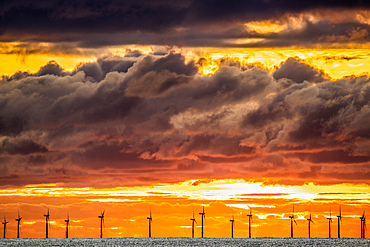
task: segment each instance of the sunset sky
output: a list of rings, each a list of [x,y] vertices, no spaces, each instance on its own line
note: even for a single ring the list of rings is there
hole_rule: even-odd
[[[152,237],[191,237],[191,218],[194,211],[197,222],[195,236],[200,237],[200,213],[203,205],[206,213],[205,237],[231,237],[231,218],[235,217],[234,237],[248,237],[248,214],[251,207],[253,215],[252,237],[290,237],[290,216],[294,205],[297,224],[294,228],[294,237],[307,237],[307,219],[311,210],[314,223],[311,229],[311,237],[328,237],[328,217],[333,216],[332,236],[337,237],[337,217],[340,206],[342,210],[342,237],[360,237],[360,215],[370,207],[370,2],[357,0],[322,0],[318,1],[268,0],[229,1],[211,0],[133,0],[117,1],[5,0],[0,3],[0,164],[0,218],[7,217],[7,238],[16,238],[16,218],[19,210],[21,217],[21,238],[45,238],[45,213],[50,210],[50,238],[65,237],[65,218],[70,215],[70,238],[99,238],[100,213],[105,210],[105,224],[104,237],[147,237],[149,210],[153,215]]]

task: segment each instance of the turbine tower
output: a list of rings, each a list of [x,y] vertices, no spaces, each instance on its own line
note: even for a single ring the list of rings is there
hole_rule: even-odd
[[[102,214],[97,217],[100,218],[100,238],[103,238],[103,231],[104,219],[105,209],[104,211],[100,213]]]
[[[194,216],[194,208],[193,211],[193,218],[189,219],[192,221],[192,238],[194,238],[194,233],[195,223],[197,223]]]
[[[233,238],[234,227],[235,225],[234,218],[234,214],[233,217],[230,221],[231,223],[231,238]]]
[[[19,238],[20,234],[19,232],[20,228],[20,222],[22,218],[22,216],[21,218],[18,210],[18,218],[14,220],[18,221],[17,222],[17,238]]]
[[[65,220],[66,224],[66,238],[70,237],[69,236],[69,220],[70,222],[69,217],[69,213],[67,216],[67,219]]]
[[[248,206],[250,210],[249,215],[247,215],[249,219],[249,238],[251,238],[251,220],[253,220],[252,217],[252,212],[251,207]]]
[[[308,219],[307,218],[308,222],[308,237],[311,238],[311,229],[310,231],[311,227],[311,223],[314,223],[312,219],[311,208],[310,209],[310,215]]]
[[[366,224],[366,220],[365,211],[364,209],[363,215],[360,217],[361,221],[361,238],[365,238]]]
[[[331,224],[332,220],[331,213],[331,208],[330,211],[330,217],[328,218],[327,219],[329,223],[329,238],[331,238]]]
[[[49,236],[49,222],[50,220],[49,207],[48,210],[47,214],[44,214],[46,226],[46,238],[50,237]]]
[[[6,221],[6,218],[4,214],[4,221],[1,223],[4,225],[4,229],[3,238],[6,238],[6,224],[10,223]]]
[[[204,224],[205,216],[204,205],[203,208],[203,212],[199,213],[199,214],[203,216],[201,216],[202,218],[202,223],[201,232],[201,236],[203,239],[204,235]]]
[[[366,216],[365,214],[363,221],[363,238],[366,238],[365,234],[367,229],[366,228]]]
[[[338,238],[340,238],[340,225],[342,224],[342,220],[341,205],[339,208],[339,215],[337,216],[338,224]]]
[[[151,238],[151,224],[152,220],[151,209],[150,210],[150,216],[146,218],[149,220],[149,238]]]
[[[297,226],[297,223],[295,219],[294,208],[294,204],[293,207],[293,212],[291,216],[289,216],[291,224],[291,238],[293,238],[294,237],[293,232],[293,221]]]

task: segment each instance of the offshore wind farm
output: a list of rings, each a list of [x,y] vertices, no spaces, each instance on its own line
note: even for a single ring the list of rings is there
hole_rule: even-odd
[[[365,240],[366,236],[366,215],[364,210],[363,213],[359,218],[361,220],[360,229],[360,238]],[[294,224],[298,226],[293,205],[292,209],[292,213],[289,217],[290,225],[290,238],[294,238],[293,230],[294,228]],[[202,210],[199,214],[201,217],[201,223],[202,221],[200,232],[201,230],[200,238],[205,238],[204,230],[205,226],[205,208],[206,207],[202,206]],[[44,214],[46,227],[45,230],[45,239],[49,238],[50,222],[50,213],[48,208],[47,214]],[[100,238],[103,238],[103,234],[105,227],[104,219],[105,215],[105,211],[104,209],[98,217],[100,220]],[[149,233],[147,237],[152,238],[152,224],[153,220],[151,207],[150,209],[148,218],[147,216]],[[247,215],[248,219],[249,235],[247,236],[238,236],[238,238],[251,238],[251,224],[252,212],[249,206],[249,214]],[[195,225],[196,221],[193,208],[193,212],[191,220],[191,238],[195,238]],[[311,238],[311,223],[313,223],[312,216],[311,207],[309,213],[309,218],[305,219],[308,221],[308,234],[307,238]],[[65,221],[65,238],[69,238],[70,219],[68,213],[67,219],[63,221]],[[340,224],[342,224],[342,214],[341,207],[339,207],[338,226],[338,239],[340,239]],[[331,208],[329,212],[329,216],[327,219],[329,224],[328,235],[328,239],[332,238],[331,237],[331,224],[332,220],[331,213]],[[235,218],[233,214],[231,221],[231,238],[234,238]],[[6,227],[9,222],[7,221],[4,215],[3,226],[3,239],[6,239]],[[19,226],[21,218],[18,211],[18,218],[14,219],[17,221],[17,238],[19,238]]]
[[[186,245],[231,245],[266,244],[301,245],[348,245],[368,243],[367,217],[370,202],[370,1],[358,0],[280,1],[238,0],[103,0],[1,0],[0,11],[0,197],[1,245],[8,243],[58,245],[64,243],[113,244],[171,245],[178,241]]]

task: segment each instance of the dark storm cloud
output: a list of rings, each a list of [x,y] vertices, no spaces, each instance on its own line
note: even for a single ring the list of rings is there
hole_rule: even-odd
[[[272,1],[261,1],[257,0],[243,1],[231,1],[209,0],[194,1],[188,0],[177,2],[163,0],[153,1],[148,0],[136,1],[56,1],[7,1],[2,1],[0,15],[0,41],[6,41],[49,42],[60,43],[52,50],[79,53],[78,49],[71,49],[71,47],[97,47],[121,44],[170,44],[192,46],[285,46],[303,42],[308,44],[318,38],[320,42],[332,42],[334,37],[351,36],[351,31],[358,28],[369,31],[369,25],[354,22],[336,23],[325,21],[314,23],[307,20],[303,20],[306,24],[303,30],[298,30],[262,35],[255,32],[248,32],[241,24],[250,21],[255,21],[279,18],[287,18],[283,15],[296,14],[323,9],[338,10],[348,10],[353,9],[364,10],[370,8],[370,4],[365,1],[309,1],[299,2],[290,0]],[[48,48],[33,43],[32,47],[25,48],[19,47],[14,50],[7,50],[6,52],[26,53],[39,52]],[[263,42],[234,44],[231,40],[240,38],[266,38]],[[339,43],[344,38],[338,38]]]
[[[284,78],[290,79],[295,82],[300,83],[301,83],[306,80],[312,82],[317,82],[315,83],[321,82],[325,80],[325,75],[321,72],[320,72],[309,66],[296,60],[297,59],[290,58],[280,65],[280,67],[276,69],[273,75],[275,79],[279,79]]]
[[[11,155],[19,154],[24,155],[30,154],[33,153],[47,152],[48,150],[43,146],[34,142],[31,140],[12,140],[12,142],[7,139],[6,139],[2,141],[0,148],[0,154],[5,153]]]
[[[353,164],[363,165],[370,161],[370,148],[368,144],[370,113],[370,95],[369,78],[362,77],[331,81],[327,80],[322,73],[291,58],[280,65],[273,74],[263,69],[224,61],[215,75],[203,76],[197,73],[197,62],[187,61],[179,54],[144,55],[133,52],[124,57],[104,57],[92,63],[79,64],[73,72],[67,72],[54,62],[49,62],[34,74],[20,72],[0,82],[0,157],[1,169],[8,184],[21,183],[20,178],[27,176],[27,181],[48,181],[52,178],[56,181],[69,182],[81,177],[81,181],[87,181],[90,173],[103,172],[107,177],[123,173],[121,180],[141,182],[144,177],[157,181],[158,177],[171,176],[171,180],[199,177],[272,177],[287,173],[299,180],[327,178],[332,165],[340,166],[332,180],[347,174],[349,179],[359,172]]]
[[[290,152],[289,157],[294,157],[314,163],[359,163],[368,162],[370,149],[365,143],[370,130],[364,122],[370,120],[368,110],[370,101],[369,78],[364,77],[360,78],[354,78],[337,81],[328,81],[313,86],[306,82],[299,85],[293,85],[281,92],[277,93],[275,97],[257,109],[245,115],[242,124],[245,128],[252,127],[265,135],[264,144],[270,151],[285,150]],[[267,130],[276,124],[282,126],[271,140],[267,138]],[[308,153],[291,152],[299,149],[314,150]]]

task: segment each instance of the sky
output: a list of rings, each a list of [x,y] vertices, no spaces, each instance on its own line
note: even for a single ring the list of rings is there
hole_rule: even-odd
[[[339,210],[342,210],[341,237],[360,237],[360,215],[370,207],[370,78],[370,4],[366,1],[347,0],[295,1],[287,0],[265,1],[160,0],[124,1],[5,1],[0,2],[0,155],[0,216],[8,220],[7,237],[16,238],[16,218],[19,211],[21,218],[21,237],[41,238],[45,236],[44,214],[50,209],[50,237],[64,238],[66,215],[71,218],[70,237],[99,237],[100,213],[105,211],[105,237],[147,237],[149,211],[153,217],[152,237],[190,237],[193,211],[197,221],[195,237],[200,237],[200,213],[204,205],[206,214],[205,237],[231,237],[231,218],[235,218],[235,237],[248,237],[248,213],[253,213],[252,237],[289,237],[293,206],[297,224],[294,228],[295,237],[307,237],[307,219],[311,211],[314,222],[311,232],[313,237],[328,237],[328,218],[333,217],[331,236],[337,236]]]

